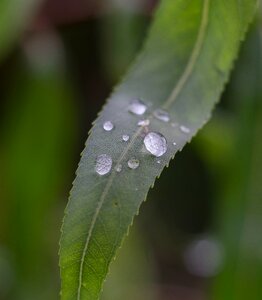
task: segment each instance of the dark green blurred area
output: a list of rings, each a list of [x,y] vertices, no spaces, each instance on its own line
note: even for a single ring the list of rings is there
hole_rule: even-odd
[[[87,1],[87,6],[81,1],[66,0],[64,10],[60,0],[46,2],[36,10],[31,7],[31,1],[25,0],[25,5],[31,18],[21,17],[17,11],[13,22],[4,22],[10,14],[14,0],[0,4],[0,99],[0,206],[0,300],[59,299],[58,244],[63,213],[81,151],[91,126],[114,84],[120,79],[142,44],[151,17],[151,10],[156,1],[106,1]],[[112,267],[102,295],[103,300],[203,300],[207,299],[226,300],[262,300],[262,61],[261,21],[258,16],[243,46],[230,82],[211,120],[192,142],[170,164],[149,194],[148,200],[143,205],[129,236]]]

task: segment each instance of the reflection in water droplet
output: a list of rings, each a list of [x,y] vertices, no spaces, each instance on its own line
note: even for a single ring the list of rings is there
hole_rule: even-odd
[[[159,120],[165,122],[169,122],[170,118],[169,113],[161,109],[159,109],[154,112],[154,116]]]
[[[97,158],[95,169],[96,172],[100,175],[104,175],[110,172],[110,171],[112,167],[112,159],[109,155],[105,154],[101,154],[103,155],[99,155]]]
[[[181,124],[180,129],[183,133],[190,133],[190,129],[187,127],[183,125],[182,126]]]
[[[150,132],[145,136],[144,140],[144,144],[147,150],[152,154],[157,157],[159,157],[166,153],[167,149],[167,142],[165,138],[162,134],[155,132]]]
[[[132,113],[138,115],[142,115],[146,112],[147,108],[147,107],[142,101],[138,99],[135,99],[130,102],[128,110]]]
[[[121,172],[122,170],[122,165],[120,164],[115,167],[116,172]]]
[[[122,138],[123,141],[127,142],[129,139],[129,135],[123,135]]]
[[[104,130],[109,131],[111,131],[114,127],[113,123],[111,121],[107,121],[105,122],[104,122],[103,126]]]
[[[150,120],[148,119],[144,119],[146,120],[142,120],[138,121],[137,125],[140,126],[149,126],[150,124]]]
[[[131,158],[128,162],[128,167],[131,169],[137,169],[138,168],[140,163],[139,164],[139,160],[135,158]]]

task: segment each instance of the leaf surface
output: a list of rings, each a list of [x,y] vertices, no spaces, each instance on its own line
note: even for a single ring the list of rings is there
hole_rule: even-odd
[[[60,262],[62,282],[62,300],[94,300],[99,298],[103,282],[108,272],[109,265],[133,221],[134,216],[138,213],[139,207],[146,198],[149,189],[176,152],[184,146],[207,121],[215,104],[219,97],[228,78],[242,38],[254,13],[256,5],[256,0],[215,0],[163,0],[157,11],[154,22],[143,50],[120,85],[115,90],[95,122],[83,153],[71,193],[64,220],[60,245]],[[158,132],[165,136],[168,145],[166,153],[158,159],[145,150],[143,143],[144,136],[149,131]],[[112,157],[113,164],[111,172],[103,176],[98,175],[95,171],[96,158],[104,153]],[[128,111],[129,102],[137,98],[142,99],[148,108],[143,117],[132,114]],[[154,117],[155,109],[165,109],[170,115],[170,122],[163,122]],[[130,158],[137,158],[141,165],[135,170],[131,170],[127,164]],[[108,132],[103,129],[104,121],[113,121],[114,129]],[[140,127],[136,124],[142,118],[150,119],[150,126]],[[121,140],[124,134],[130,135],[130,140],[126,143]],[[114,168],[122,164],[122,170],[119,174]]]

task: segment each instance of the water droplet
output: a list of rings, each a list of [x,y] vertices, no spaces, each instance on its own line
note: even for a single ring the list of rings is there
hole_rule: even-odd
[[[167,149],[167,142],[165,138],[162,134],[155,132],[150,132],[145,136],[144,140],[144,144],[147,150],[152,154],[157,157],[159,157],[166,153]]]
[[[183,133],[190,133],[190,129],[187,127],[183,125],[182,126],[181,124],[180,129]]]
[[[113,123],[111,121],[107,121],[105,122],[104,122],[103,126],[104,130],[109,131],[111,131],[114,127]]]
[[[140,126],[149,126],[150,122],[150,120],[148,119],[144,119],[146,120],[142,120],[138,121],[137,125]]]
[[[110,172],[110,171],[112,167],[112,159],[109,155],[105,154],[101,154],[103,155],[99,155],[97,158],[95,169],[96,172],[100,175],[104,175]]]
[[[142,101],[138,99],[135,99],[130,102],[128,110],[132,113],[138,115],[142,115],[146,112],[147,108],[147,107]]]
[[[134,169],[138,168],[140,163],[139,164],[139,160],[135,158],[131,158],[128,162],[128,166],[130,169]]]
[[[172,125],[171,126],[174,128],[178,126],[178,123],[174,122],[170,124]]]
[[[127,142],[129,139],[130,138],[129,135],[123,135],[122,138],[123,141]]]
[[[162,162],[159,160],[157,160],[157,163],[160,164]]]
[[[154,116],[159,120],[164,122],[168,122],[170,121],[170,117],[168,113],[168,112],[165,111],[161,109],[159,109],[154,112]]]
[[[176,146],[178,144],[175,142],[173,142],[173,145]]]
[[[118,173],[122,171],[122,165],[120,164],[115,167],[116,172],[118,172]]]

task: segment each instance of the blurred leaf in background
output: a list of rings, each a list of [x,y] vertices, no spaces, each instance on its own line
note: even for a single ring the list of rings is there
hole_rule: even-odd
[[[234,142],[230,156],[223,168],[224,175],[217,195],[219,200],[217,210],[216,221],[219,225],[219,233],[224,245],[226,255],[224,265],[224,269],[215,282],[214,299],[223,299],[227,300],[261,299],[262,295],[262,189],[261,181],[262,175],[262,142],[261,138],[262,132],[262,47],[261,30],[257,27],[253,28],[245,45],[227,96],[230,97],[230,108],[234,113],[234,121],[235,125]]]
[[[16,68],[9,78],[4,120],[3,124],[1,144],[1,182],[4,183],[1,198],[1,223],[5,221],[5,231],[1,233],[1,243],[9,253],[12,263],[14,278],[9,290],[3,299],[56,299],[59,285],[57,268],[53,262],[57,260],[57,241],[59,234],[59,220],[61,214],[54,213],[58,206],[59,197],[66,196],[61,189],[69,175],[65,172],[72,163],[72,149],[75,139],[75,109],[72,102],[72,92],[64,75],[63,60],[63,52],[58,38],[49,31],[32,37],[24,43],[23,52],[19,56]],[[2,269],[0,275],[2,279],[5,275]]]
[[[0,3],[0,62],[3,58],[3,57],[11,47],[19,36],[30,22],[33,18],[33,16],[42,0],[1,0]]]

